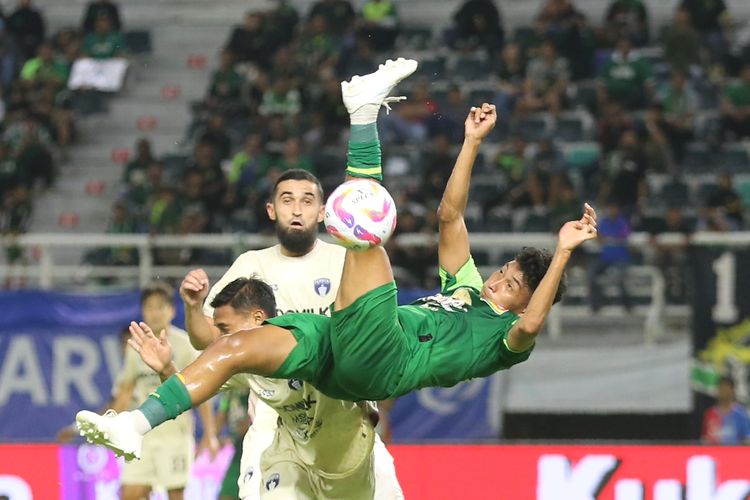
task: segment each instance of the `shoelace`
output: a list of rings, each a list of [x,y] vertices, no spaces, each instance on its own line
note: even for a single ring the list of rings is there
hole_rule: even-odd
[[[382,104],[386,109],[386,115],[388,115],[392,109],[390,105],[390,103],[397,103],[407,99],[407,97],[405,96],[389,96],[391,97],[387,97],[383,100]]]
[[[105,417],[113,417],[117,416],[117,412],[116,411],[112,409],[108,409],[103,415]]]

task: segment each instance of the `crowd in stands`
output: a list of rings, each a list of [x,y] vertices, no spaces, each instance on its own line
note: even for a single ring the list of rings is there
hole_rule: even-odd
[[[592,19],[571,0],[544,0],[531,26],[507,26],[493,0],[466,0],[445,29],[403,25],[393,1],[368,0],[357,11],[349,0],[318,0],[304,16],[286,0],[277,0],[272,9],[251,11],[229,35],[203,100],[193,106],[195,119],[187,134],[193,151],[155,160],[146,141],[138,144],[138,156],[124,173],[125,193],[116,206],[112,230],[178,234],[225,231],[270,231],[264,205],[269,188],[282,170],[299,167],[315,172],[329,189],[341,179],[349,118],[341,100],[339,81],[374,70],[387,56],[413,56],[420,60],[419,72],[402,86],[408,98],[379,121],[387,183],[399,204],[399,232],[435,232],[434,210],[454,161],[468,107],[486,100],[496,103],[502,117],[478,163],[467,215],[470,230],[548,232],[579,213],[582,199],[602,207],[601,241],[605,249],[592,276],[608,268],[623,269],[640,258],[623,241],[632,231],[733,231],[746,229],[743,213],[750,198],[750,157],[743,140],[750,139],[750,50],[723,0],[681,0],[667,25],[652,29],[647,6],[642,0],[610,0],[603,19]],[[431,286],[434,248],[400,248],[395,238],[390,251],[408,283]],[[683,248],[657,247],[655,260],[673,266]],[[186,264],[197,257],[187,252],[181,260]]]
[[[118,8],[108,0],[95,0],[88,5],[81,29],[64,29],[52,34],[47,27],[43,13],[29,0],[21,0],[11,13],[0,12],[0,235],[11,237],[26,231],[30,221],[35,195],[51,187],[58,175],[59,163],[65,160],[67,148],[75,140],[75,93],[68,90],[67,85],[74,62],[81,57],[105,58],[124,51],[125,45],[119,32],[120,22]],[[18,248],[10,246],[6,252],[6,264],[17,263],[24,256]]]

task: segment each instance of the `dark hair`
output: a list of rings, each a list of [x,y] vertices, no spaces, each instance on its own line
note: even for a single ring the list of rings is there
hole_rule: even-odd
[[[276,303],[274,294],[270,285],[260,279],[253,276],[248,278],[241,277],[236,279],[225,286],[213,299],[210,304],[211,307],[216,308],[221,307],[228,304],[235,309],[242,312],[248,312],[255,308],[259,308],[265,313],[268,318],[276,317]]]
[[[142,290],[140,300],[141,305],[149,298],[154,295],[160,296],[167,302],[171,304],[173,303],[175,293],[173,287],[167,283],[162,281],[157,281],[148,285]]]
[[[282,182],[289,180],[305,180],[315,184],[318,190],[321,200],[324,200],[324,192],[321,184],[318,178],[310,172],[302,169],[291,169],[282,173],[276,181],[270,196],[272,200],[275,198],[279,184]]]
[[[532,247],[525,247],[515,256],[515,260],[518,264],[523,274],[523,280],[533,293],[536,289],[546,273],[550,265],[552,259],[552,255],[549,251]],[[567,289],[564,273],[555,295],[553,303],[559,302]]]
[[[735,382],[734,379],[730,376],[724,375],[726,376],[721,376],[718,383],[719,385],[724,384],[728,384],[733,390],[735,386]]]

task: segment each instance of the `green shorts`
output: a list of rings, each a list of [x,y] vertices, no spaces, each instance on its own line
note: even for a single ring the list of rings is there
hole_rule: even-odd
[[[309,382],[329,397],[353,401],[386,399],[396,392],[413,347],[399,324],[397,312],[397,290],[394,281],[365,293],[347,307],[339,311],[332,309],[331,318],[310,314],[289,314],[267,320],[270,324],[289,329],[299,343],[272,378],[295,378]]]

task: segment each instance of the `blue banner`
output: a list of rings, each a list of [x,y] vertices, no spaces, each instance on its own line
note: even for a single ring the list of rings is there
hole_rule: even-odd
[[[71,423],[79,409],[100,410],[110,398],[112,383],[121,367],[123,348],[118,334],[132,320],[140,320],[139,291],[95,295],[26,291],[0,293],[0,438],[2,442],[52,441],[60,428]],[[391,415],[394,438],[404,441],[431,439],[479,440],[498,437],[497,410],[492,408],[493,378],[472,380],[448,389],[427,389],[398,399]],[[403,290],[399,297],[400,302],[407,303],[435,291]],[[180,327],[184,324],[182,304],[176,296],[177,319],[173,322]]]
[[[467,381],[450,388],[428,388],[403,396],[397,400],[390,414],[393,437],[395,441],[410,442],[426,440],[441,440],[472,441],[496,439],[500,436],[500,409],[498,404],[493,403],[498,400],[493,396],[497,394],[500,375],[496,374],[491,377]]]
[[[121,367],[123,348],[118,334],[130,321],[140,319],[139,292],[98,295],[81,295],[62,293],[20,291],[0,293],[0,416],[0,441],[50,441],[60,428],[72,422],[77,411],[84,408],[98,410],[110,399],[112,383]],[[182,313],[181,305],[177,310]]]

